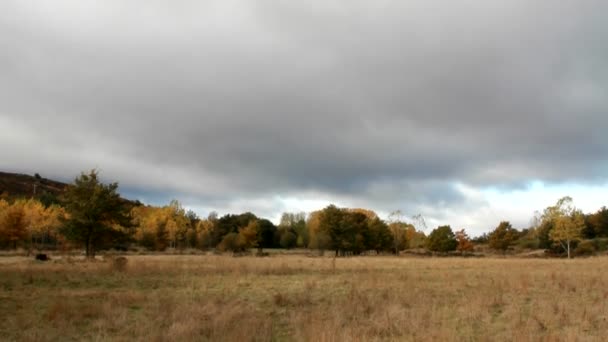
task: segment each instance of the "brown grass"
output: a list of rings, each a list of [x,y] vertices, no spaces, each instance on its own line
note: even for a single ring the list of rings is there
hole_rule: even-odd
[[[608,275],[603,270],[608,259],[603,257],[573,260],[358,257],[340,259],[287,255],[264,257],[194,256],[128,256],[128,266],[117,272],[111,261],[85,262],[77,260],[42,263],[16,257],[0,260],[0,335],[3,340],[44,341],[68,340],[169,341],[199,340],[206,341],[474,341],[602,341],[608,332]]]

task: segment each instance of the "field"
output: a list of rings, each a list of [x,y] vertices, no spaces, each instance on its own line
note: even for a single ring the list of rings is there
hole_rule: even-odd
[[[91,262],[59,260],[43,263],[20,257],[0,257],[0,336],[7,341],[111,340],[174,341],[194,340],[211,341],[471,341],[507,340],[528,341],[603,341],[608,331],[608,274],[605,270],[608,259],[604,257],[571,260],[547,259],[489,258],[474,259],[452,258],[376,257],[331,258],[300,255],[274,255],[266,258],[205,255],[178,256],[158,255],[154,256],[129,256],[126,270],[114,269],[112,262]]]

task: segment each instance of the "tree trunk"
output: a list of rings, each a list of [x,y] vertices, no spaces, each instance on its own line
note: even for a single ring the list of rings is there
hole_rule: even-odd
[[[568,259],[572,258],[571,257],[570,248],[570,240],[567,240],[567,251]]]
[[[94,259],[95,255],[94,247],[92,241],[92,234],[89,234],[86,238],[85,247],[86,251],[85,251],[87,260],[88,259]]]

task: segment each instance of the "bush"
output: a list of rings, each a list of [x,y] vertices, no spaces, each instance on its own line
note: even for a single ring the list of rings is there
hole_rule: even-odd
[[[600,252],[607,251],[608,249],[608,238],[597,238],[592,240],[594,243],[595,249]]]
[[[538,249],[539,247],[539,241],[536,239],[521,239],[516,242],[517,246],[523,249]]]
[[[218,249],[222,251],[234,251],[232,252],[238,251],[240,247],[239,248],[238,234],[236,233],[230,233],[224,236],[224,237],[218,246]]]
[[[594,255],[596,251],[595,241],[591,240],[585,240],[580,242],[574,251],[574,255],[582,256],[583,255]]]

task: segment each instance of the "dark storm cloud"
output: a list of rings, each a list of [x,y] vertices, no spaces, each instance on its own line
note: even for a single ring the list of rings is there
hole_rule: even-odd
[[[159,194],[187,194],[209,203],[313,191],[385,208],[394,200],[404,206],[421,203],[461,205],[466,199],[456,185],[519,187],[534,179],[550,182],[602,182],[606,180],[608,143],[603,134],[608,126],[608,48],[608,27],[602,18],[608,6],[600,1],[515,1],[466,1],[458,4],[441,1],[377,2],[349,1],[315,1],[296,4],[290,1],[144,2],[103,1],[95,5],[74,1],[32,4],[8,1],[0,4],[0,115],[3,168],[24,171],[44,170],[55,176],[73,175],[76,170],[97,167],[130,189],[143,189]]]

